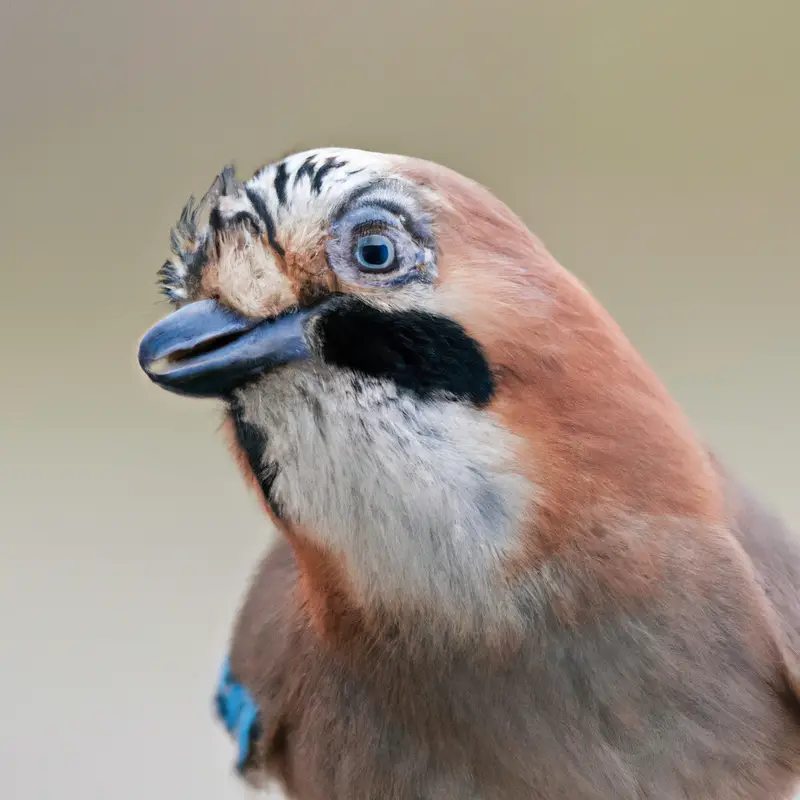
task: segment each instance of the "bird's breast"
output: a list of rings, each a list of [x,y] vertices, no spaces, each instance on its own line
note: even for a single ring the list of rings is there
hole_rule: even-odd
[[[269,500],[288,526],[297,526],[346,565],[347,574],[360,595],[390,602],[403,601],[457,617],[512,618],[502,577],[503,565],[517,550],[535,489],[518,464],[516,441],[488,411],[443,397],[420,399],[387,382],[313,362],[282,369],[239,393],[235,406],[239,428],[247,431],[250,444],[261,452],[248,454],[260,478],[269,477]]]

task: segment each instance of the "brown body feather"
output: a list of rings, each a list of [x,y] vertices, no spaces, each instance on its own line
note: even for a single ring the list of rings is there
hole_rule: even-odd
[[[551,615],[534,620],[527,635],[505,649],[474,651],[459,641],[429,638],[414,623],[372,613],[360,604],[335,558],[301,534],[283,526],[286,537],[261,563],[233,631],[232,669],[257,699],[266,728],[248,768],[256,781],[265,771],[281,780],[292,798],[320,798],[538,798],[790,798],[800,757],[794,660],[798,645],[800,545],[779,520],[769,514],[711,458],[715,468],[714,485],[727,504],[723,527],[672,515],[602,516],[576,531],[584,537],[560,548],[561,559],[550,556],[547,577]]]
[[[755,563],[752,573],[726,537],[708,537],[706,546],[696,546],[698,530],[679,521],[651,523],[667,552],[652,552],[646,561],[661,560],[647,600],[637,605],[597,592],[621,590],[588,571],[620,557],[635,587],[642,577],[616,546],[586,555],[583,564],[564,567],[563,584],[553,579],[553,590],[573,597],[568,620],[555,607],[551,618],[537,621],[525,646],[502,654],[465,652],[454,642],[431,642],[411,625],[400,629],[393,620],[369,619],[341,595],[338,575],[325,587],[326,566],[295,556],[290,542],[282,542],[266,557],[254,579],[233,632],[232,668],[257,699],[267,726],[250,766],[255,774],[266,768],[284,782],[290,796],[311,800],[401,798],[521,800],[663,798],[791,798],[800,755],[797,699],[769,618],[774,611],[794,649],[798,640],[796,584],[800,547],[783,526],[724,479],[739,500],[729,526]],[[323,615],[304,591],[302,566],[323,580],[317,591],[328,598]],[[762,584],[773,605],[768,609],[756,584]],[[324,620],[324,635],[315,620]]]

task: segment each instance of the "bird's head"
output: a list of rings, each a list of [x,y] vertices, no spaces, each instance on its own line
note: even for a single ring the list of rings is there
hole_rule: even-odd
[[[140,348],[140,363],[152,380],[168,390],[192,396],[228,397],[255,377],[291,362],[316,358],[369,375],[392,380],[404,388],[424,393],[446,392],[484,405],[492,396],[493,374],[483,350],[493,339],[489,318],[480,330],[480,311],[493,311],[497,331],[508,330],[508,312],[515,308],[527,316],[544,314],[553,297],[534,279],[536,245],[517,219],[476,185],[433,165],[409,159],[359,151],[324,149],[294,155],[264,168],[245,184],[237,180],[232,169],[226,167],[200,202],[189,201],[172,233],[173,257],[159,270],[161,288],[177,310],[149,331]],[[524,275],[517,274],[519,261],[528,264]]]
[[[415,587],[429,605],[498,607],[489,585],[504,584],[576,543],[567,530],[591,530],[596,513],[665,514],[714,517],[718,512],[706,457],[677,408],[613,321],[574,277],[562,268],[516,215],[484,187],[442,166],[411,158],[343,149],[320,149],[290,156],[264,168],[243,184],[226,168],[199,204],[189,202],[172,234],[173,256],[160,270],[161,287],[177,308],[148,332],[140,344],[140,364],[155,384],[185,395],[223,398],[229,406],[237,441],[274,512],[302,538],[344,562],[348,581],[389,593]]]

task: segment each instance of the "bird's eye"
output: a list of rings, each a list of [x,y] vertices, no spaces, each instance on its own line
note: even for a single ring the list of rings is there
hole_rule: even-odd
[[[357,242],[355,248],[355,256],[358,263],[364,271],[376,273],[385,272],[394,268],[396,262],[394,245],[390,239],[383,235],[374,234],[361,237]]]

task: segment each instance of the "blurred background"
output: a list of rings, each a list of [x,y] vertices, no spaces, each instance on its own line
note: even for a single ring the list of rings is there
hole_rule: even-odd
[[[139,335],[168,309],[155,291],[155,272],[168,253],[168,232],[189,194],[202,194],[223,164],[233,159],[242,175],[290,150],[336,144],[436,159],[487,184],[524,217],[563,264],[580,276],[614,314],[687,410],[702,436],[800,530],[800,424],[798,217],[800,210],[800,50],[797,46],[800,5],[795,2],[588,0],[406,0],[402,2],[273,0],[208,4],[179,0],[7,0],[0,10],[0,171],[6,183],[0,216],[2,402],[0,456],[0,796],[10,800],[236,798],[245,792],[232,776],[233,747],[211,712],[211,697],[233,617],[256,562],[274,535],[227,457],[215,404],[174,398],[148,384],[134,361]]]

